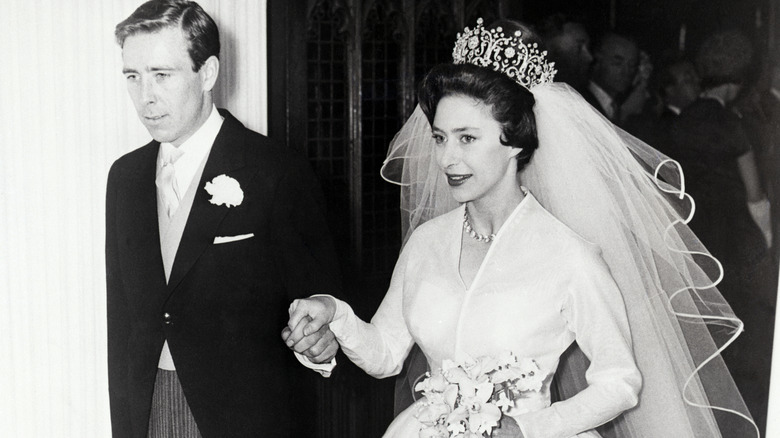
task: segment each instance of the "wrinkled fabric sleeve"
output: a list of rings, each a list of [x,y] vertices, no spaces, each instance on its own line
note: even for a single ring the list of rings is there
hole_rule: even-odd
[[[335,316],[330,326],[346,356],[354,363],[370,375],[377,378],[383,378],[396,375],[402,370],[403,362],[414,344],[403,314],[403,291],[405,271],[409,263],[412,244],[408,244],[403,250],[395,267],[388,291],[370,323],[366,323],[356,316],[352,308],[345,302],[334,298],[337,304]]]
[[[587,387],[569,399],[555,403],[545,409],[521,415],[516,418],[525,438],[567,438],[595,428],[611,420],[637,404],[642,379],[633,356],[631,338],[625,307],[621,294],[601,257],[595,254],[583,254],[580,265],[575,267],[572,281],[563,301],[561,312],[581,349],[592,362],[586,372]]]

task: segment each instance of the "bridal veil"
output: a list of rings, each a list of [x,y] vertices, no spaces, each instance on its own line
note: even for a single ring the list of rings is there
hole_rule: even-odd
[[[612,124],[567,85],[545,81],[527,86],[533,94],[539,145],[528,165],[518,174],[519,182],[530,190],[545,208],[582,237],[599,246],[624,299],[630,323],[634,352],[644,383],[638,406],[617,418],[601,433],[619,437],[758,437],[758,431],[720,355],[744,328],[716,287],[724,272],[686,224],[695,212],[695,203],[685,192],[684,173],[676,162]],[[419,105],[390,145],[381,176],[401,186],[401,208],[404,242],[417,226],[458,206],[433,158],[434,144],[428,122]],[[583,374],[589,362],[579,350],[564,359],[557,375],[562,397],[570,396],[586,386]]]

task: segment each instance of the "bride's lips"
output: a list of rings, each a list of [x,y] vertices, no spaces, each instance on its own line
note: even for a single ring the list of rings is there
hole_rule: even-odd
[[[465,174],[463,175],[455,174],[451,174],[447,173],[446,175],[448,184],[451,186],[458,186],[462,184],[473,175],[469,174]]]

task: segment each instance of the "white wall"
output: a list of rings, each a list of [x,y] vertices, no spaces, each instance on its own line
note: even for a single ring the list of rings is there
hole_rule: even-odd
[[[121,69],[121,53],[113,38],[113,27],[141,4],[141,0],[4,0],[0,23],[0,239],[0,437],[105,437],[110,435],[107,393],[104,260],[104,197],[107,172],[113,160],[150,140],[137,118],[127,96]],[[203,0],[199,1],[220,25],[223,43],[221,76],[218,82],[217,101],[253,129],[266,133],[265,11],[266,0]]]

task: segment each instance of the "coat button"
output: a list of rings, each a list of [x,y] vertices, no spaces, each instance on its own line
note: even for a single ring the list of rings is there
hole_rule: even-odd
[[[173,323],[171,314],[166,312],[163,316],[164,323],[167,325],[172,325]]]

